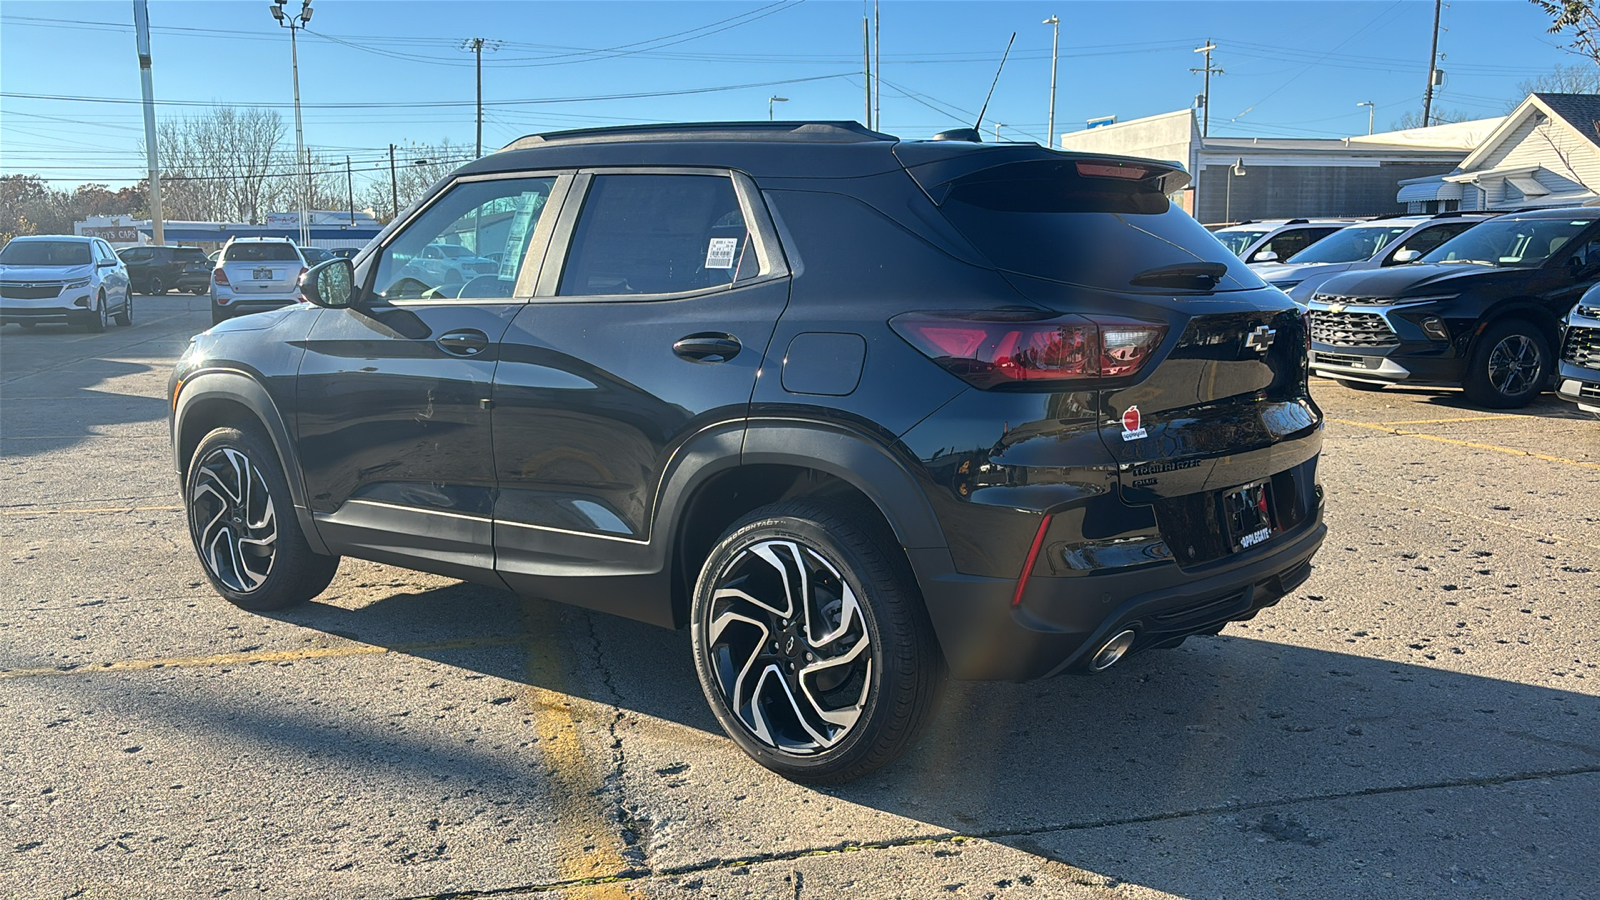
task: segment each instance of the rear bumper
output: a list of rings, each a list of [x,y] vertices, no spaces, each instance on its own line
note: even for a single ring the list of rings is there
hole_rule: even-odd
[[[1293,590],[1309,576],[1311,560],[1327,534],[1320,504],[1313,515],[1286,533],[1261,546],[1187,571],[1172,563],[1085,578],[1034,578],[1023,605],[1012,607],[1016,580],[958,574],[944,550],[908,550],[952,676],[963,679],[1021,681],[1056,675],[1082,661],[1107,638],[1129,627],[1138,634],[1135,651],[1191,634],[1213,632],[1227,622],[1247,619]]]
[[[291,295],[246,296],[242,297],[231,294],[225,294],[219,297],[214,291],[211,298],[213,307],[219,314],[228,317],[240,316],[284,307],[303,302],[298,292]]]

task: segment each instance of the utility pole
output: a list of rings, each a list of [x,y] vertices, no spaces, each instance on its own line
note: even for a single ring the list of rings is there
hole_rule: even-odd
[[[873,95],[873,110],[871,127],[875,130],[881,129],[881,95],[882,91],[881,72],[881,32],[878,0],[873,0],[873,66],[875,82],[875,89]]]
[[[149,203],[152,220],[152,240],[157,245],[164,245],[164,227],[161,197],[152,77],[152,63],[147,4],[146,0],[133,0],[136,31],[136,46],[140,69],[148,176]]]
[[[1041,23],[1053,26],[1052,55],[1050,96],[1047,131],[1047,147],[1053,147],[1057,138],[1054,126],[1056,105],[1059,31],[1059,19],[1055,14]]]
[[[863,15],[863,53],[865,88],[865,123],[870,130],[872,125],[873,93],[871,55],[870,18]]]
[[[288,27],[291,32],[291,55],[293,74],[297,163],[303,167],[304,183],[300,198],[298,215],[301,246],[308,246],[310,230],[308,210],[312,188],[312,177],[309,164],[309,152],[304,143],[298,72],[296,31],[308,24],[312,16],[311,0],[302,0],[302,11],[294,16],[287,15],[283,7],[288,0],[272,0],[270,7],[271,14],[281,27]]]
[[[1442,0],[1435,0],[1435,5],[1428,71],[1427,85],[1424,96],[1424,112],[1422,126],[1427,128],[1430,124],[1436,68],[1439,26]]]
[[[346,159],[347,179],[347,190],[350,215],[349,213],[350,224],[354,227],[355,221],[355,211],[353,195],[353,176],[350,157],[347,155]]]
[[[391,174],[391,191],[392,211],[391,220],[398,218],[398,199],[397,176],[395,153],[396,147],[392,142],[389,146],[389,154]]]
[[[1209,81],[1212,74],[1224,74],[1223,69],[1212,67],[1211,54],[1218,47],[1209,38],[1203,47],[1197,48],[1192,52],[1204,54],[1205,63],[1202,69],[1190,68],[1191,73],[1204,73],[1203,98],[1203,108],[1202,137],[1208,137],[1209,123]]]
[[[479,37],[464,39],[460,49],[474,53],[476,58],[476,95],[477,99],[476,108],[476,156],[480,158],[483,154],[482,137],[483,116],[482,95],[482,54],[485,49],[492,51],[497,50],[500,42]]]

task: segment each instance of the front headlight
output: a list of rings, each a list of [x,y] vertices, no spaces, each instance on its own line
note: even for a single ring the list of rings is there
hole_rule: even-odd
[[[91,283],[91,279],[84,279],[70,283],[65,286],[64,290],[71,290],[85,288],[89,287]]]

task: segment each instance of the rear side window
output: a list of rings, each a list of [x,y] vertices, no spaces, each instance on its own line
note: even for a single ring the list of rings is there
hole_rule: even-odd
[[[1403,242],[1395,251],[1412,250],[1420,254],[1428,253],[1446,241],[1467,230],[1477,223],[1471,222],[1460,222],[1443,224],[1422,229]]]
[[[603,175],[594,177],[577,224],[558,293],[567,296],[586,296],[677,293],[730,285],[753,276],[758,269],[747,226],[730,177],[708,175]]]
[[[1323,238],[1339,230],[1336,226],[1328,228],[1303,228],[1286,230],[1277,234],[1254,251],[1250,261],[1262,261],[1260,257],[1269,252],[1276,253],[1278,262],[1285,261],[1306,249]]]
[[[298,261],[300,258],[295,248],[291,244],[276,242],[264,242],[260,243],[238,243],[230,245],[224,253],[224,260],[229,262],[238,261],[250,262],[265,261]]]
[[[1265,284],[1212,234],[1147,183],[1078,175],[1072,163],[1049,161],[1008,165],[967,177],[954,185],[941,207],[946,216],[997,268],[1061,282],[1117,291],[1137,290],[1131,280],[1154,269],[1200,263],[1222,264],[1227,270],[1216,290],[1260,289]]]

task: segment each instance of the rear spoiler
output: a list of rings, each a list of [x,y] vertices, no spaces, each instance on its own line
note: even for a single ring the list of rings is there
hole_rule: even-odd
[[[1081,178],[1104,178],[1125,183],[1135,182],[1153,192],[1171,194],[1185,187],[1192,178],[1178,162],[1111,155],[1057,151],[1035,145],[976,145],[951,142],[901,142],[894,147],[894,155],[918,185],[936,205],[942,205],[957,182],[990,170],[1019,165],[1029,169],[1055,164]]]

